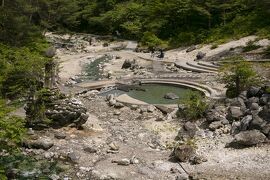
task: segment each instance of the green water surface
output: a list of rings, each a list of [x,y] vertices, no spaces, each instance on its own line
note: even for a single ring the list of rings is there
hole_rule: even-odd
[[[132,90],[126,93],[131,97],[145,102],[146,102],[150,104],[178,104],[181,99],[185,98],[187,94],[191,91],[196,91],[189,88],[171,85],[163,84],[143,84],[141,87],[145,89],[147,91],[142,91]],[[167,93],[173,93],[179,96],[179,99],[172,100],[168,99],[165,99],[164,96]]]

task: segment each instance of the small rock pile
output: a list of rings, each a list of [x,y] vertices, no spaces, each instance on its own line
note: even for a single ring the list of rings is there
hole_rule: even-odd
[[[235,137],[232,143],[245,146],[257,145],[255,144],[266,142],[267,138],[270,139],[270,95],[267,91],[267,87],[258,88],[256,87],[252,87],[246,91],[242,92],[238,97],[231,99],[226,99],[226,106],[217,106],[209,110],[206,114],[206,118],[209,125],[209,129],[214,130],[221,128],[225,126],[230,127],[230,131]]]
[[[52,107],[47,109],[45,113],[46,117],[52,121],[55,126],[59,126],[59,127],[67,125],[71,125],[75,127],[80,128],[82,124],[83,124],[87,121],[89,114],[88,116],[87,111],[86,109],[80,101],[74,98],[70,99],[68,99],[60,100],[54,103]]]
[[[26,114],[27,125],[35,129],[39,129],[51,127],[61,127],[69,125],[78,128],[87,121],[88,117],[87,110],[82,103],[82,102],[74,98],[69,98],[58,92],[58,90],[46,90],[34,100],[29,101],[25,106]]]

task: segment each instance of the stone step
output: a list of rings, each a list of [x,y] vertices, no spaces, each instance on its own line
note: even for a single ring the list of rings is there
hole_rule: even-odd
[[[189,61],[191,62],[187,62],[186,64],[193,67],[205,70],[215,71],[219,71],[218,70],[217,68],[213,68],[199,65],[198,63],[194,61]]]
[[[199,65],[213,68],[218,68],[221,66],[215,65],[212,63],[199,61],[198,63]]]
[[[195,68],[197,67],[188,66],[185,61],[183,62],[176,62],[175,65],[176,67],[181,68],[185,70],[194,72],[203,73],[218,73],[215,71],[210,70]]]

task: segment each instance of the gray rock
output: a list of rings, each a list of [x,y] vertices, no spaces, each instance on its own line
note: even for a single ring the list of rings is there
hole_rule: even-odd
[[[195,165],[196,164],[200,164],[207,161],[207,159],[205,157],[197,155],[196,155],[192,157],[191,158],[190,160],[191,164]]]
[[[252,120],[252,115],[249,115],[245,116],[243,119],[242,117],[241,124],[241,128],[240,126],[241,131],[243,131],[248,130],[250,123]]]
[[[82,149],[86,152],[91,153],[96,153],[98,151],[96,147],[92,146],[87,146],[89,147],[85,147]]]
[[[199,129],[195,123],[188,122],[186,123],[185,123],[183,127],[179,130],[177,137],[178,139],[183,140],[187,139],[192,138],[196,135],[196,133]]]
[[[115,99],[111,99],[110,101],[109,99],[109,105],[112,106],[113,106],[117,103]]]
[[[209,109],[206,113],[206,119],[208,123],[210,123],[214,121],[216,121],[216,117],[220,116],[218,115],[220,114],[216,111],[218,110],[212,109],[210,111]]]
[[[241,130],[241,122],[240,121],[236,121],[232,123],[231,134],[236,134],[240,132]]]
[[[27,148],[34,149],[40,149],[47,150],[51,148],[54,144],[50,139],[40,139],[38,140],[27,140],[23,142],[23,146]]]
[[[124,107],[124,104],[120,103],[121,102],[116,102],[114,105],[114,107],[119,109]]]
[[[241,98],[234,98],[233,100],[232,98],[231,106],[235,106],[244,108],[245,107],[245,103],[243,99]]]
[[[66,138],[66,134],[61,132],[56,132],[54,135],[55,138],[60,139],[65,139]]]
[[[194,157],[195,151],[194,147],[193,147],[189,145],[177,145],[179,146],[175,147],[174,152],[174,156],[181,162],[185,162],[189,160],[193,155]]]
[[[151,105],[150,104],[147,108],[147,111],[151,113],[153,113],[155,110],[156,109],[155,106]]]
[[[35,135],[35,133],[33,129],[31,128],[29,128],[27,132],[27,135],[31,135],[29,136],[34,135]]]
[[[248,146],[252,146],[257,144],[265,142],[266,138],[266,136],[264,134],[257,130],[252,130],[248,131],[243,131],[237,134],[234,138],[233,143],[240,145]]]
[[[264,96],[260,98],[259,101],[260,106],[268,105],[266,104],[269,102],[270,98],[266,96]]]
[[[162,105],[155,105],[156,108],[160,110],[163,114],[168,114],[174,111],[174,108],[167,107]]]
[[[78,163],[78,162],[80,158],[80,156],[76,153],[75,152],[71,152],[70,154],[69,152],[67,156],[68,160],[69,160],[74,163]]]
[[[252,103],[250,107],[251,110],[259,110],[260,106],[256,103]]]
[[[257,115],[255,114],[253,115],[252,116],[252,120],[250,124],[250,129],[256,129],[261,130],[264,125],[265,127],[266,123],[266,122]]]
[[[175,180],[188,180],[189,178],[190,177],[186,174],[181,174],[177,176]]]
[[[209,125],[209,129],[213,131],[222,127],[223,127],[223,125],[221,121],[215,121],[213,122]]]
[[[258,117],[260,117],[264,120],[268,122],[270,122],[270,105],[266,105],[266,107],[265,105],[261,111],[260,111],[258,115],[260,116]]]
[[[229,108],[228,117],[229,120],[234,120],[234,119],[238,120],[244,115],[240,107],[232,106]]]
[[[265,125],[262,129],[262,131],[265,135],[269,135],[270,133],[270,124]]]
[[[190,46],[186,51],[187,53],[195,50],[196,48],[196,46],[194,45]]]
[[[130,165],[130,160],[126,158],[119,160],[113,160],[112,163],[117,163],[119,165],[126,166]]]
[[[247,98],[254,97],[256,97],[260,89],[261,88],[256,87],[252,87],[248,89],[247,92]]]
[[[254,103],[258,103],[259,102],[259,98],[255,97],[250,97],[252,98],[247,99],[246,103],[246,107],[250,109],[252,104]]]
[[[117,151],[119,150],[119,146],[114,142],[113,142],[109,144],[110,150]]]
[[[179,96],[175,95],[177,94],[172,93],[168,93],[164,95],[165,100],[166,99],[169,99],[174,100],[175,99],[179,99]]]
[[[55,174],[53,174],[49,176],[50,180],[59,180],[60,178],[61,177]]]
[[[223,125],[227,125],[231,123],[225,118],[224,117],[221,121],[221,122]]]

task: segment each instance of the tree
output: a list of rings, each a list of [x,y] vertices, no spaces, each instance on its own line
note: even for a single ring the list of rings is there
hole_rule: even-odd
[[[230,58],[231,62],[226,64],[222,69],[220,73],[220,78],[221,82],[226,84],[227,91],[226,94],[228,98],[236,97],[243,91],[248,89],[249,87],[260,84],[260,80],[258,75],[257,74],[253,69],[251,64],[245,61],[243,58],[239,57],[232,57],[234,58]]]

